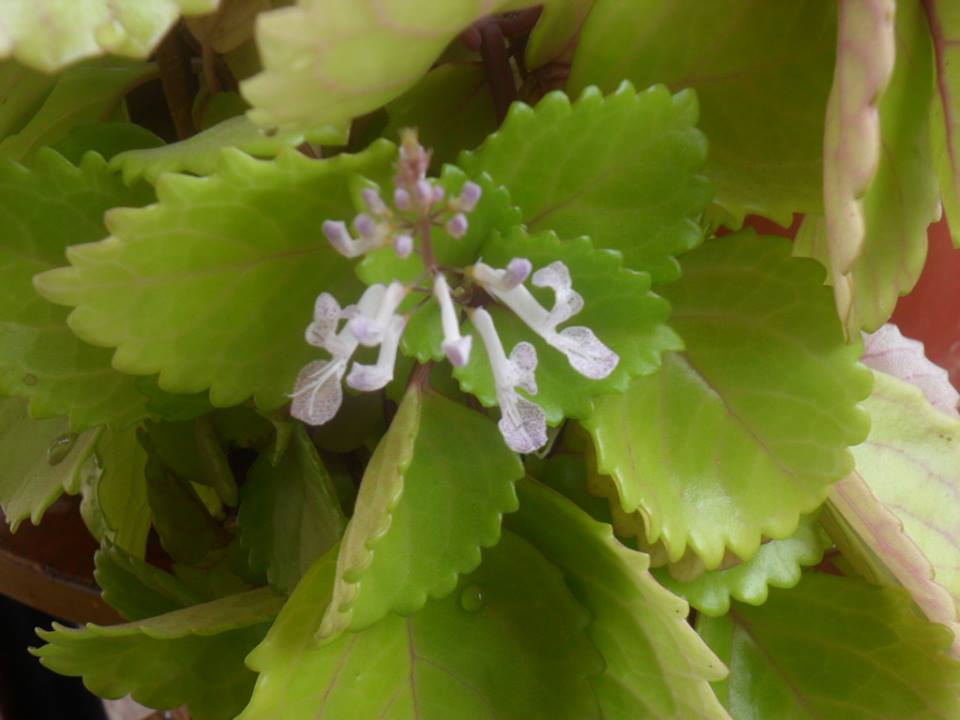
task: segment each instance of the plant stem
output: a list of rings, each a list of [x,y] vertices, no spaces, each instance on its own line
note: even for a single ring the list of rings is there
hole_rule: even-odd
[[[165,99],[179,139],[189,138],[195,131],[192,115],[193,94],[191,90],[191,80],[190,65],[186,54],[186,50],[176,25],[167,35],[158,48],[156,55]]]
[[[438,266],[434,254],[432,246],[431,232],[432,222],[430,217],[425,217],[420,222],[418,227],[421,237],[421,251],[422,257],[428,271],[433,275],[438,271]]]
[[[518,94],[513,72],[503,32],[499,24],[495,22],[483,23],[478,29],[480,36],[480,52],[488,83],[493,101],[498,123],[502,123],[512,102],[518,99]]]

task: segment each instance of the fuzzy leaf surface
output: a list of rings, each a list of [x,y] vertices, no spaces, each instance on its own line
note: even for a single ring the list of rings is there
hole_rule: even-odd
[[[810,0],[791,3],[788,9],[762,0],[675,1],[666,6],[658,0],[597,0],[582,30],[566,90],[574,95],[589,85],[597,85],[605,92],[613,92],[625,78],[639,88],[663,82],[674,92],[687,88],[695,89],[700,107],[700,128],[709,139],[710,147],[705,172],[716,188],[715,199],[738,223],[746,213],[761,214],[789,227],[792,213],[818,211],[821,207],[823,117],[832,76],[836,31],[836,4]]]
[[[359,3],[349,0],[300,0],[295,5],[263,13],[257,18],[256,37],[264,71],[241,84],[243,94],[253,107],[250,116],[257,125],[299,130],[326,124],[338,125],[380,107],[402,94],[424,75],[444,49],[462,30],[481,17],[534,5],[533,0],[447,0],[443,3],[409,2],[405,0],[388,0],[376,3]]]
[[[727,671],[686,622],[688,604],[659,585],[649,571],[649,557],[625,547],[615,540],[611,526],[595,521],[566,498],[540,484],[526,479],[518,485],[522,509],[507,519],[508,526],[529,541],[561,569],[578,601],[590,612],[592,620],[586,632],[606,661],[605,672],[591,679],[604,718],[667,718],[716,719],[728,718],[708,684],[725,677]]]
[[[61,674],[82,677],[86,687],[101,697],[118,698],[130,694],[139,702],[150,707],[168,709],[187,704],[194,719],[201,720],[232,720],[249,699],[256,675],[243,665],[245,655],[261,641],[284,600],[267,589],[262,589],[129,624],[104,627],[90,624],[76,630],[55,623],[52,631],[37,631],[47,644],[33,651],[44,666]]]
[[[656,282],[676,279],[680,271],[674,255],[689,251],[703,240],[698,218],[710,200],[710,186],[702,174],[706,153],[706,138],[696,129],[697,101],[692,93],[671,94],[663,85],[639,93],[627,82],[605,99],[596,88],[587,89],[574,104],[561,92],[550,93],[535,108],[515,103],[502,127],[474,153],[464,154],[458,163],[471,174],[485,172],[511,192],[511,200],[523,211],[523,221],[532,233],[551,229],[565,239],[588,234],[598,248],[620,250],[626,267],[650,272]]]
[[[238,720],[311,720],[319,716],[419,720],[501,719],[506,720],[599,720],[600,714],[587,679],[603,668],[599,657],[583,633],[589,616],[570,594],[560,573],[527,542],[508,531],[496,546],[486,551],[480,568],[462,580],[457,592],[427,604],[422,610],[407,618],[392,614],[358,633],[346,633],[319,647],[313,641],[319,609],[329,600],[335,572],[332,556],[325,557],[306,575],[264,641],[249,657],[250,666],[261,674],[250,704]]]
[[[329,474],[302,425],[297,425],[287,449],[276,464],[270,453],[263,453],[249,471],[242,492],[238,519],[242,544],[249,549],[251,568],[265,573],[272,586],[279,591],[290,593],[308,568],[340,540],[346,521]]]
[[[660,297],[651,292],[649,274],[624,268],[619,254],[597,249],[587,237],[565,240],[548,231],[529,235],[521,227],[495,237],[482,248],[483,261],[495,267],[505,267],[514,256],[528,258],[536,270],[559,260],[569,268],[574,290],[583,296],[584,307],[564,325],[589,327],[602,342],[619,355],[619,363],[612,373],[602,380],[587,379],[572,368],[563,353],[549,346],[507,308],[492,305],[488,309],[508,354],[517,342],[528,341],[536,347],[538,360],[537,372],[538,393],[532,398],[544,410],[548,423],[557,424],[565,417],[584,418],[591,413],[591,399],[604,394],[623,392],[633,377],[657,372],[662,352],[679,349],[682,345],[678,337],[665,323],[670,306]],[[475,337],[469,363],[453,372],[464,391],[474,394],[486,407],[496,406],[496,394],[492,371],[480,337]],[[535,293],[546,307],[551,307],[552,296],[539,290]],[[467,321],[462,329],[463,334],[477,335]]]
[[[829,199],[825,221],[796,246],[797,254],[814,257],[830,268],[830,277],[839,314],[850,337],[862,330],[876,330],[890,317],[899,296],[907,293],[918,280],[927,255],[927,226],[939,215],[938,190],[931,145],[929,108],[934,100],[934,75],[929,33],[919,2],[897,3],[895,36],[897,60],[887,86],[875,107],[875,88],[866,88],[867,117],[875,115],[875,122],[842,122],[828,117],[825,192]],[[882,48],[886,43],[880,31],[861,37],[865,21],[852,12],[850,32],[860,40],[851,47],[852,77],[836,86],[836,105],[854,104],[854,90],[846,86],[871,73],[883,72],[874,66],[892,61],[878,58],[863,67],[857,57],[874,58],[873,51],[863,54],[866,48]],[[853,112],[852,108],[838,107],[832,113]],[[805,222],[817,222],[811,216]]]
[[[150,201],[147,188],[127,188],[109,173],[100,156],[88,155],[77,168],[51,150],[40,152],[30,170],[9,161],[0,161],[0,223],[5,229],[0,238],[0,392],[28,398],[33,416],[69,415],[73,429],[83,429],[104,423],[126,423],[143,415],[146,399],[135,389],[134,380],[111,368],[110,351],[81,342],[66,325],[67,312],[39,296],[32,286],[33,274],[64,265],[64,250],[72,244],[100,239],[104,234],[102,216],[107,209],[120,205],[140,205]]]
[[[210,13],[217,8],[219,0],[7,0],[0,10],[0,58],[12,56],[24,64],[51,74],[80,59],[108,54],[142,58],[147,57],[181,15]]]
[[[214,406],[235,405],[253,395],[260,408],[272,410],[286,403],[298,371],[317,354],[302,338],[317,294],[327,290],[347,303],[360,294],[348,262],[334,251],[319,229],[323,218],[347,217],[354,211],[348,181],[357,173],[385,173],[394,157],[394,147],[380,142],[363,153],[316,162],[290,150],[274,161],[256,160],[236,150],[224,150],[217,173],[204,179],[168,173],[157,184],[159,203],[142,209],[116,211],[108,215],[107,226],[113,235],[102,242],[72,247],[67,256],[73,266],[41,274],[34,282],[44,296],[58,303],[75,306],[68,320],[71,329],[86,340],[116,348],[113,366],[130,374],[159,374],[159,387],[173,393],[194,393],[208,388]]]
[[[673,578],[666,568],[657,568],[652,571],[655,578],[668,589],[687,600],[697,610],[713,617],[724,615],[729,611],[731,599],[752,605],[760,605],[767,601],[769,588],[792,589],[801,579],[802,567],[819,563],[828,544],[813,517],[807,516],[801,519],[796,533],[787,539],[765,542],[752,558],[731,568],[708,571],[693,580],[685,582]]]
[[[852,470],[853,460],[847,448],[864,440],[868,430],[867,415],[855,405],[869,394],[872,374],[857,363],[860,348],[845,344],[827,287],[822,286],[822,269],[814,262],[790,257],[790,242],[745,231],[710,242],[684,258],[682,280],[661,289],[673,308],[671,323],[686,343],[685,352],[667,355],[659,374],[635,379],[626,393],[599,398],[587,423],[596,444],[599,470],[614,479],[625,512],[641,510],[647,522],[647,541],[665,543],[671,562],[677,562],[690,546],[710,569],[720,566],[726,548],[745,561],[757,552],[762,537],[781,539],[794,534],[800,515],[812,512],[825,498],[829,486]]]
[[[776,717],[791,720],[841,717],[847,720],[868,720],[880,717],[925,720],[954,718],[960,711],[960,664],[946,655],[950,632],[916,614],[907,594],[900,589],[876,588],[856,579],[810,573],[793,590],[773,590],[767,603],[758,607],[735,604],[729,615],[718,619],[701,616],[697,629],[731,669],[730,678],[716,689],[735,719]]]
[[[495,545],[500,538],[501,516],[517,508],[514,484],[524,473],[518,458],[505,446],[494,421],[432,391],[413,387],[408,391],[389,430],[379,444],[364,474],[354,511],[340,547],[332,599],[324,615],[320,635],[327,638],[346,628],[356,630],[368,627],[392,611],[405,615],[419,611],[430,598],[440,598],[452,592],[460,575],[473,571],[481,562],[481,549]]]
[[[74,494],[80,491],[81,474],[84,464],[93,451],[100,433],[98,429],[88,431],[80,435],[70,433],[66,418],[33,419],[28,416],[26,401],[18,398],[1,398],[0,403],[0,507],[13,533],[26,517],[35,525],[39,524],[46,510],[65,492]]]

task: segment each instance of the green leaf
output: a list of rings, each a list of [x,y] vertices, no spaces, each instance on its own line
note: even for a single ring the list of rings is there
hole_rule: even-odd
[[[931,406],[917,387],[882,373],[875,373],[874,391],[864,405],[871,418],[871,430],[866,442],[853,449],[859,474],[882,503],[892,510],[902,523],[906,535],[913,540],[934,567],[936,582],[948,590],[956,602],[960,603],[960,542],[956,530],[960,525],[960,504],[955,500],[960,492],[960,420],[940,412]]]
[[[76,127],[66,137],[50,146],[72,164],[79,165],[86,153],[92,151],[109,160],[118,154],[128,150],[159,147],[164,144],[163,140],[147,129],[129,122],[105,122],[96,124]]]
[[[65,675],[81,676],[87,688],[101,697],[117,698],[130,694],[139,702],[150,707],[167,709],[186,704],[195,720],[231,720],[248,701],[256,676],[243,665],[243,658],[264,636],[272,620],[283,604],[283,598],[266,588],[133,623],[103,627],[91,624],[79,629],[70,629],[55,623],[53,631],[38,630],[38,635],[48,643],[33,652],[45,667]]]
[[[16,133],[23,127],[36,112],[56,83],[56,77],[31,69],[12,61],[0,62],[0,138]]]
[[[828,126],[829,138],[827,198],[847,197],[846,203],[833,199],[826,207],[836,218],[807,217],[804,222],[815,224],[815,230],[799,235],[795,253],[817,258],[829,268],[838,310],[848,336],[855,336],[861,329],[876,330],[889,318],[899,297],[913,288],[923,268],[927,254],[927,227],[939,214],[938,192],[931,151],[929,108],[934,98],[934,82],[929,35],[919,2],[897,3],[896,18],[896,64],[889,84],[879,101],[878,127],[854,123],[849,128]],[[852,103],[850,81],[837,80],[834,115],[853,111],[839,104]],[[876,147],[865,147],[855,139],[871,135],[877,129]],[[861,41],[871,47],[884,45],[873,31]],[[851,34],[863,33],[863,22],[852,18]],[[869,71],[855,63],[851,71],[857,78]],[[873,87],[865,99],[874,102]],[[863,53],[852,52],[851,57],[863,57]]]
[[[594,0],[558,0],[546,5],[538,23],[530,34],[527,42],[525,54],[527,68],[538,68],[553,60],[559,60],[571,54],[575,48],[578,35],[594,4]]]
[[[373,6],[342,0],[333,3],[299,0],[295,6],[262,13],[258,19],[256,37],[264,71],[241,84],[241,91],[253,107],[250,116],[257,125],[299,130],[326,124],[337,125],[374,110],[397,97],[415,84],[428,70],[448,44],[472,22],[484,16],[530,6],[534,0],[446,0],[442,3],[389,0]]]
[[[151,514],[147,496],[145,469],[147,458],[133,428],[121,430],[106,428],[96,443],[96,470],[87,474],[82,490],[81,513],[90,531],[98,540],[107,541],[138,558],[144,557],[151,524]]]
[[[224,148],[231,147],[257,158],[274,158],[285,148],[296,148],[308,138],[302,133],[282,132],[270,133],[253,125],[245,115],[227,119],[185,140],[161,147],[129,150],[114,157],[110,164],[111,169],[122,172],[124,180],[129,184],[142,177],[154,184],[163,173],[171,172],[210,175],[217,171],[221,152]],[[345,144],[345,138],[342,130],[331,127],[307,133],[312,141],[328,144]]]
[[[474,63],[440,65],[433,69],[408,91],[385,107],[389,120],[381,135],[389,139],[397,138],[401,130],[409,127],[418,129],[420,139],[424,146],[432,149],[432,163],[435,168],[455,160],[459,152],[479,146],[487,136],[497,128],[497,121],[491,94],[482,65]]]
[[[51,145],[64,139],[73,128],[102,121],[121,106],[125,93],[156,75],[156,68],[153,64],[112,61],[101,61],[68,69],[57,79],[56,84],[32,118],[14,134],[0,141],[0,157],[20,161],[30,160],[42,145]]]
[[[936,69],[937,93],[934,99],[932,118],[934,153],[939,177],[941,197],[955,244],[960,246],[960,112],[957,108],[957,96],[960,91],[960,45],[956,41],[960,36],[960,9],[948,0],[924,0],[923,5],[926,12],[932,41]]]
[[[37,295],[32,285],[33,274],[64,264],[64,249],[75,243],[97,240],[104,236],[102,214],[114,206],[146,204],[151,196],[146,188],[127,188],[109,173],[102,158],[93,154],[86,156],[79,167],[75,167],[54,152],[46,149],[38,153],[30,170],[8,161],[0,161],[0,224],[6,229],[0,236],[0,392],[29,398],[32,415],[40,417],[67,414],[75,431],[106,423],[126,424],[144,414],[145,398],[135,389],[134,380],[111,368],[109,351],[80,342],[66,325],[66,312]]]
[[[497,717],[506,720],[587,720],[600,718],[587,678],[601,669],[600,658],[582,633],[589,617],[570,595],[559,572],[525,541],[507,532],[496,547],[486,550],[481,568],[463,580],[457,593],[432,601],[421,611],[407,618],[392,614],[366,630],[342,635],[330,643],[318,647],[312,643],[318,608],[328,601],[334,579],[333,558],[327,555],[306,575],[264,641],[247,659],[251,667],[261,673],[251,702],[238,720],[306,720],[322,716],[359,718],[389,717],[398,720],[444,720]]]
[[[649,557],[620,545],[609,525],[595,521],[569,501],[538,483],[523,481],[518,486],[522,509],[507,519],[508,526],[528,540],[563,571],[575,596],[592,615],[586,632],[606,661],[604,674],[591,679],[604,718],[727,718],[708,683],[725,677],[727,671],[686,622],[687,604],[660,586],[648,571]]]
[[[126,552],[117,546],[107,543],[95,555],[95,578],[102,591],[102,598],[128,620],[140,620],[171,612],[202,603],[205,598],[168,573]]]
[[[173,393],[194,393],[209,387],[213,406],[237,405],[253,393],[259,407],[270,410],[285,404],[298,371],[317,355],[303,339],[317,293],[327,290],[347,302],[360,293],[347,261],[336,253],[319,230],[322,219],[350,216],[353,207],[348,180],[356,173],[387,173],[396,149],[382,141],[361,154],[316,161],[289,150],[274,161],[258,161],[234,150],[223,150],[218,171],[207,179],[168,174],[157,183],[159,203],[140,210],[120,210],[110,213],[106,222],[113,236],[102,242],[72,247],[67,255],[73,266],[38,275],[35,283],[43,295],[56,302],[76,306],[69,319],[70,328],[87,341],[118,348],[113,358],[114,367],[132,374],[160,373],[159,387]]]
[[[649,275],[623,268],[619,254],[596,249],[587,237],[561,241],[552,231],[529,235],[521,228],[514,228],[510,233],[496,236],[483,247],[483,260],[495,267],[504,267],[514,257],[528,258],[536,270],[558,260],[563,261],[571,273],[573,287],[584,299],[584,309],[570,319],[570,325],[589,327],[600,340],[619,355],[619,362],[612,374],[601,380],[588,379],[573,369],[564,355],[548,345],[509,310],[496,306],[488,307],[507,353],[519,341],[530,341],[537,350],[538,364],[536,374],[539,392],[532,398],[544,411],[548,422],[555,425],[565,417],[584,418],[591,413],[591,399],[599,395],[625,391],[632,377],[656,372],[662,351],[679,349],[682,345],[675,333],[664,324],[669,312],[668,303],[650,291]],[[475,336],[469,364],[454,371],[464,390],[473,394],[488,408],[496,405],[495,386],[488,359],[479,338]],[[476,334],[467,322],[463,329],[464,334]],[[540,296],[542,301],[549,303],[549,294]]]
[[[237,485],[211,416],[205,415],[186,422],[162,423],[148,423],[147,427],[152,448],[168,469],[183,480],[212,488],[215,492],[217,503],[221,502],[231,507],[236,507],[239,499]]]
[[[302,425],[297,425],[289,447],[275,465],[271,453],[263,453],[249,471],[243,488],[238,519],[241,542],[250,551],[250,564],[255,570],[264,571],[272,586],[279,591],[290,593],[306,570],[319,558],[339,541],[346,523],[330,477]]]
[[[710,571],[693,580],[685,582],[674,579],[666,568],[658,568],[652,571],[655,578],[668,589],[684,598],[696,609],[710,616],[721,616],[729,611],[731,598],[752,605],[759,605],[767,601],[769,587],[790,589],[801,580],[801,567],[819,564],[827,545],[814,516],[807,516],[801,519],[797,532],[787,539],[770,541],[762,545],[753,558],[730,568]]]
[[[100,431],[92,430],[79,435],[70,432],[65,418],[34,420],[28,417],[26,401],[15,398],[2,398],[0,402],[0,507],[13,533],[28,516],[34,525],[38,525],[45,512],[64,492],[77,493],[80,489],[81,470],[93,451]]]
[[[818,0],[800,0],[787,7],[764,0],[674,0],[666,6],[659,0],[597,0],[582,30],[567,87],[572,95],[593,84],[610,93],[626,78],[639,88],[663,82],[672,90],[695,89],[700,105],[700,128],[711,141],[705,172],[716,188],[715,200],[739,222],[746,213],[761,214],[789,227],[793,212],[818,212],[822,206],[822,144],[825,109],[832,76],[836,34],[837,4]]]
[[[501,129],[487,140],[476,153],[462,155],[459,163],[469,173],[488,172],[496,182],[509,188],[514,203],[522,209],[524,222],[532,232],[550,229],[565,238],[588,234],[598,248],[621,250],[626,266],[650,272],[656,282],[678,278],[679,267],[673,255],[688,251],[703,241],[698,219],[710,198],[710,188],[702,173],[706,152],[705,138],[695,127],[698,103],[692,92],[672,96],[663,85],[638,93],[627,82],[605,99],[595,88],[586,90],[573,105],[562,92],[548,94],[535,108],[515,103]]]
[[[340,547],[333,597],[323,619],[320,635],[327,638],[346,628],[357,630],[372,625],[391,611],[406,615],[420,610],[429,598],[441,598],[453,591],[459,576],[475,569],[480,564],[481,548],[494,546],[500,538],[501,516],[517,509],[514,483],[524,473],[518,458],[506,448],[493,421],[434,392],[413,386],[407,393],[390,428],[378,446],[364,474],[353,514]]]
[[[682,280],[662,288],[673,307],[672,323],[687,344],[684,352],[666,356],[659,374],[634,380],[627,393],[600,398],[587,424],[596,444],[599,470],[613,477],[625,512],[642,511],[648,519],[647,542],[664,541],[671,562],[678,562],[689,545],[710,569],[720,566],[726,548],[745,561],[757,552],[762,536],[778,540],[794,534],[800,515],[812,512],[825,498],[829,485],[851,471],[854,463],[846,447],[863,441],[869,429],[866,415],[855,406],[871,389],[871,374],[856,362],[861,347],[845,344],[821,268],[814,262],[790,257],[790,242],[745,231],[710,242],[684,257]]]
[[[698,624],[702,635],[732,670],[729,680],[716,689],[734,718],[839,718],[861,720],[883,717],[917,720],[954,718],[960,713],[960,664],[945,654],[950,632],[917,616],[907,594],[900,590],[875,588],[855,579],[809,573],[794,590],[773,590],[767,603],[759,607],[735,605],[728,616],[717,619],[701,616]]]
[[[934,568],[914,541],[905,531],[903,524],[890,508],[879,501],[876,495],[857,473],[853,473],[832,487],[822,518],[822,523],[842,554],[842,559],[857,573],[873,584],[892,587],[902,586],[910,593],[916,604],[929,620],[951,627],[955,636],[953,651],[955,655],[960,656],[960,624],[958,620],[957,605],[950,592],[936,581]]]
[[[154,453],[150,453],[147,458],[145,473],[148,501],[154,524],[164,550],[175,560],[187,564],[199,563],[215,549],[226,545],[229,540],[224,530],[211,515],[190,483],[169,471]]]
[[[78,60],[110,53],[132,57],[147,57],[175,23],[180,14],[202,14],[216,10],[219,0],[42,0],[9,0],[0,10],[0,24],[4,29],[3,42],[0,46],[0,57],[12,56],[26,65],[50,73]]]

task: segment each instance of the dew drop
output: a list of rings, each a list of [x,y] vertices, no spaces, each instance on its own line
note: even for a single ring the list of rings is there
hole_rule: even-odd
[[[54,440],[47,450],[47,460],[50,465],[55,466],[64,460],[70,453],[76,441],[77,437],[77,433],[65,433]]]
[[[482,589],[476,585],[469,585],[461,592],[460,599],[460,605],[466,612],[475,613],[481,610],[484,604],[484,599]]]
[[[38,383],[38,377],[32,374],[28,373],[23,376],[22,381],[24,385],[30,386],[34,386]]]

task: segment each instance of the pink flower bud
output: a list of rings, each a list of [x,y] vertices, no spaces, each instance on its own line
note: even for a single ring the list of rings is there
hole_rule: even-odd
[[[409,256],[413,251],[414,243],[412,236],[408,234],[401,234],[396,236],[394,243],[394,249],[398,257],[405,258]]]
[[[407,211],[411,209],[412,204],[410,195],[408,191],[398,187],[394,192],[394,203],[397,208],[402,211]]]
[[[466,234],[468,227],[468,222],[466,216],[462,213],[457,213],[446,223],[445,228],[451,237],[458,239],[462,238]]]
[[[372,217],[366,213],[359,213],[354,220],[354,227],[358,233],[364,237],[370,238],[376,234],[377,228],[376,224]]]
[[[461,209],[466,212],[470,212],[474,210],[482,194],[482,188],[474,182],[468,181],[463,186],[459,198]]]
[[[373,188],[365,188],[361,194],[363,200],[369,211],[375,215],[383,215],[387,213],[387,208],[378,191]]]

